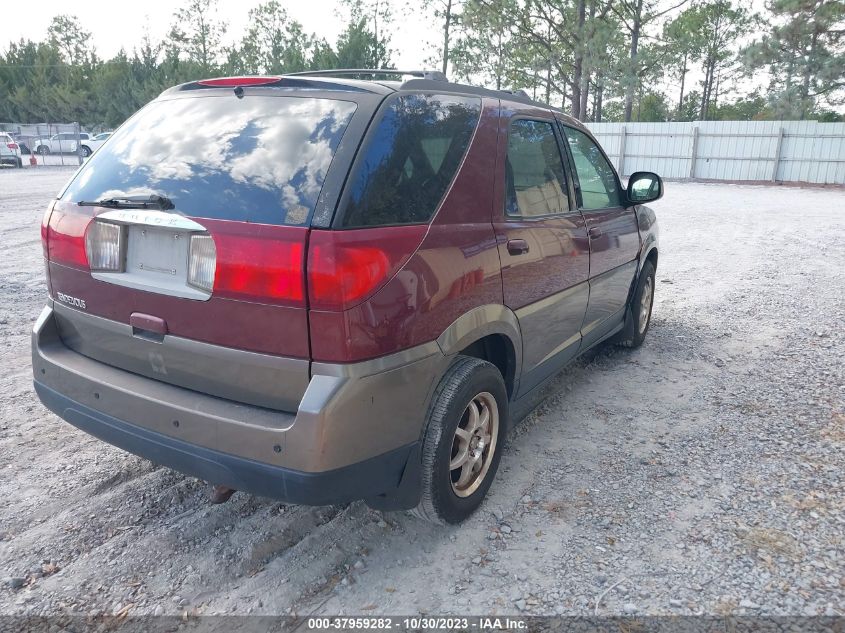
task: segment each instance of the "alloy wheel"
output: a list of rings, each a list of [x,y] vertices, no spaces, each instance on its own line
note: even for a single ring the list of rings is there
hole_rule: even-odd
[[[495,453],[499,430],[499,416],[497,402],[490,392],[482,392],[474,397],[467,406],[456,429],[452,444],[449,467],[453,492],[460,497],[468,497],[477,490],[486,476]]]
[[[653,301],[654,287],[653,277],[649,276],[644,282],[640,298],[639,315],[639,333],[643,334],[647,328],[650,316]]]

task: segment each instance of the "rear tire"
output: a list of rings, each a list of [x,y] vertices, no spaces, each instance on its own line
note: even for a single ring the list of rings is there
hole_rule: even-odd
[[[649,329],[655,286],[655,268],[652,262],[647,259],[640,273],[637,286],[631,301],[629,315],[632,321],[631,326],[623,329],[623,337],[616,342],[620,345],[631,348],[637,348],[642,344]]]
[[[439,525],[460,523],[470,516],[481,504],[495,476],[502,453],[508,421],[508,404],[506,388],[501,374],[495,366],[485,360],[459,355],[441,380],[434,394],[422,447],[422,493],[420,503],[411,513],[418,517]]]
[[[44,145],[40,145],[36,150],[37,153],[43,155],[41,156],[48,155],[52,152],[51,151],[50,148]]]
[[[82,146],[80,150],[81,156],[85,158],[89,157],[90,156],[92,152],[90,148],[86,146]]]

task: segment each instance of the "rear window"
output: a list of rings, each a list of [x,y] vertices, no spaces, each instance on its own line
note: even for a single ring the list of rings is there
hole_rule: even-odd
[[[153,102],[132,118],[88,161],[62,196],[63,200],[75,201],[154,193],[171,198],[177,212],[188,216],[283,225],[304,225],[309,221],[336,149],[356,109],[356,103],[329,99],[264,96],[247,96],[241,99],[227,95],[183,98]]]
[[[351,180],[340,225],[346,227],[424,223],[431,218],[449,186],[462,160],[479,119],[481,106],[480,98],[410,94],[395,97],[388,102],[362,154],[356,162],[355,172]]]

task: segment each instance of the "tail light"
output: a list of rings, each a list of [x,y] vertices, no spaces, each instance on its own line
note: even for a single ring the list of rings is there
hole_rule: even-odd
[[[50,218],[55,204],[55,200],[51,201],[46,210],[42,219],[40,230],[45,269],[45,277],[49,295],[52,295],[52,291],[50,271],[48,259],[49,259],[48,246],[48,230]]]
[[[301,227],[275,226],[211,220],[203,221],[212,234],[216,253],[213,290],[215,296],[279,305],[304,306],[304,247],[308,229]],[[196,266],[201,267],[201,256],[198,251]],[[202,277],[198,268],[198,278]]]
[[[197,81],[198,85],[209,87],[230,87],[267,85],[275,83],[281,80],[282,76],[243,76],[241,77],[226,77],[209,79]]]
[[[11,143],[7,143],[7,147],[11,150],[18,150],[19,148],[18,144],[13,142]]]
[[[188,284],[202,290],[211,292],[214,286],[216,266],[216,250],[213,238],[208,235],[192,235],[190,239],[188,275]]]
[[[55,204],[55,199],[48,206],[42,219],[40,232],[44,259],[48,259],[48,227],[52,211]]]
[[[46,237],[47,259],[53,262],[89,271],[88,257],[86,252],[85,235],[87,227],[91,221],[91,216],[74,211],[70,213],[64,212],[57,203],[49,216],[46,228]]]
[[[105,272],[121,272],[124,268],[123,263],[124,241],[125,227],[114,223],[94,220],[88,227],[85,237],[85,246],[88,264],[92,271]]]
[[[341,311],[360,303],[389,281],[419,246],[428,229],[427,225],[406,226],[336,231],[312,231],[309,245],[308,272],[309,305],[312,309]]]

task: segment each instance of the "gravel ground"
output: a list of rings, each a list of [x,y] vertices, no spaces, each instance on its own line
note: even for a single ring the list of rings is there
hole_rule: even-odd
[[[644,347],[633,352],[607,346],[579,360],[557,379],[544,403],[511,435],[496,482],[484,507],[461,527],[436,528],[402,513],[376,513],[358,502],[345,507],[299,508],[239,493],[223,506],[207,505],[205,484],[112,448],[63,423],[41,406],[30,388],[29,331],[45,297],[38,227],[43,208],[72,172],[47,169],[0,173],[0,337],[6,369],[0,377],[0,555],[0,613],[53,614],[57,613],[478,614],[842,614],[845,609],[845,474],[842,467],[845,438],[845,328],[845,190],[669,183],[665,198],[654,205],[663,229],[653,326]]]

